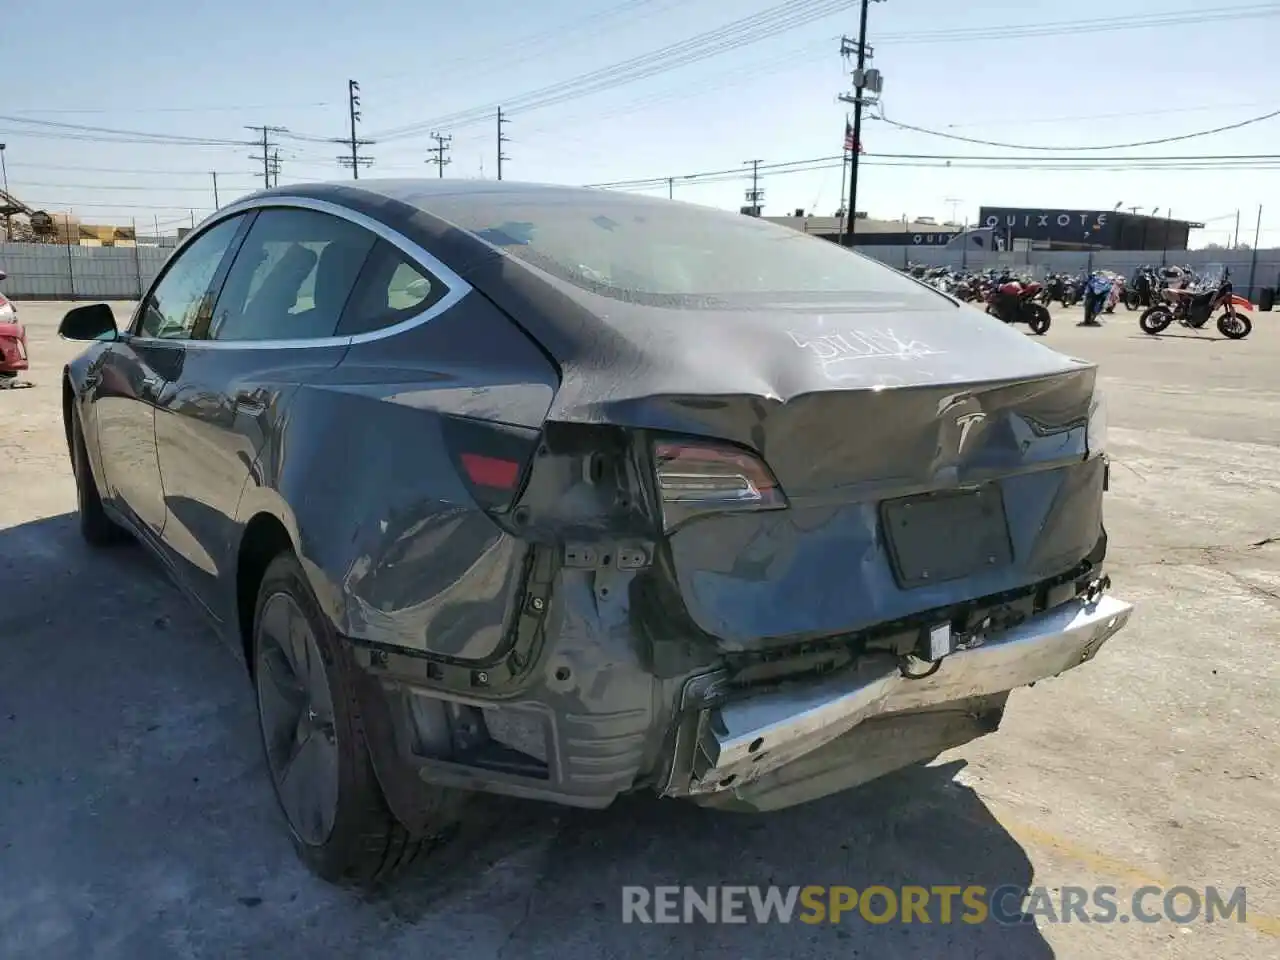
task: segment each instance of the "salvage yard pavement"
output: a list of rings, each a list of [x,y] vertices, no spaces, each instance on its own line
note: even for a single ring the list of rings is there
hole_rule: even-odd
[[[1047,345],[1100,363],[1109,399],[1112,476],[1106,511],[1114,592],[1139,605],[1133,621],[1089,665],[1013,695],[1001,731],[944,756],[937,764],[774,815],[718,814],[637,796],[600,813],[485,800],[454,845],[383,894],[357,894],[325,886],[295,861],[264,772],[250,687],[241,668],[138,547],[93,553],[79,541],[60,405],[60,367],[78,350],[53,334],[66,304],[21,304],[30,342],[32,389],[0,392],[0,957],[16,958],[441,957],[796,957],[1274,957],[1280,949],[1279,791],[1280,749],[1280,317],[1259,313],[1254,334],[1238,344],[1186,329],[1150,339],[1123,309],[1098,330],[1076,328],[1078,311],[1057,310]],[[854,912],[838,924],[623,924],[622,888],[685,885],[1012,886],[1059,891],[1069,887],[1247,889],[1246,916],[1210,923],[1056,922],[1052,911],[1032,911],[1033,923],[871,923]]]

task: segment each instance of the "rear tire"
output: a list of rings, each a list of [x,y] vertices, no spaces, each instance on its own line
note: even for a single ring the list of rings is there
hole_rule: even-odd
[[[127,533],[106,515],[89,459],[78,411],[73,406],[70,411],[70,453],[77,494],[79,527],[82,538],[93,547],[103,547],[118,543],[127,539]]]
[[[438,788],[437,819],[429,836],[412,836],[387,808],[369,753],[355,678],[358,668],[344,642],[335,635],[319,607],[302,568],[293,552],[284,552],[269,563],[258,592],[253,629],[253,669],[262,744],[273,788],[299,858],[318,876],[333,883],[375,887],[407,869],[426,849],[436,846],[440,835],[454,820],[461,792]]]
[[[1051,316],[1049,312],[1044,306],[1037,304],[1032,304],[1029,308],[1028,324],[1032,332],[1037,335],[1042,336],[1048,331],[1051,325]]]
[[[1231,314],[1224,313],[1218,317],[1217,326],[1220,333],[1227,338],[1234,340],[1243,339],[1249,335],[1252,329],[1252,323],[1249,317],[1240,313],[1236,313],[1233,319]]]
[[[1139,319],[1140,328],[1149,335],[1156,335],[1168,328],[1173,321],[1173,314],[1164,307],[1152,306],[1142,313]]]

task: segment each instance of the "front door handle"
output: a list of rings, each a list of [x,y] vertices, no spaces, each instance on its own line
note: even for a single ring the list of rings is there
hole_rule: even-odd
[[[156,376],[149,376],[142,379],[140,386],[140,394],[143,399],[150,400],[154,400],[158,397],[164,382],[163,378]]]

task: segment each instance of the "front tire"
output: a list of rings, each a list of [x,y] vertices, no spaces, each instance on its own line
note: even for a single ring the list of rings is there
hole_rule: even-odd
[[[367,743],[355,680],[358,667],[324,617],[295,555],[286,551],[271,561],[260,584],[253,626],[253,668],[262,743],[273,788],[299,858],[316,874],[329,882],[365,886],[378,885],[406,869],[435,838],[412,836],[389,810],[377,780]],[[446,809],[452,809],[458,793],[440,788],[440,828],[447,826]]]
[[[1138,309],[1142,304],[1142,296],[1135,290],[1127,291],[1124,297],[1124,302],[1127,310],[1134,311]]]
[[[1231,314],[1225,312],[1217,318],[1217,326],[1220,333],[1227,338],[1234,340],[1240,340],[1248,336],[1252,329],[1252,323],[1249,317],[1241,313]]]
[[[1140,316],[1139,321],[1140,328],[1148,335],[1156,335],[1164,331],[1173,321],[1173,314],[1164,307],[1154,306],[1144,311]]]
[[[92,547],[105,547],[119,542],[127,538],[125,531],[112,521],[105,511],[88,456],[87,448],[78,411],[73,406],[69,412],[70,422],[69,437],[73,474],[76,485],[79,527],[82,538]]]

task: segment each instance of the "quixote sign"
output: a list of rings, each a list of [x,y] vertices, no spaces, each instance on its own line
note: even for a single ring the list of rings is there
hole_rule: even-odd
[[[1090,211],[1055,209],[1015,208],[998,208],[982,207],[978,218],[982,225],[994,229],[998,235],[1010,234],[1015,238],[1038,240],[1056,240],[1076,243],[1085,241],[1108,244],[1110,229],[1113,225],[1109,211]]]

